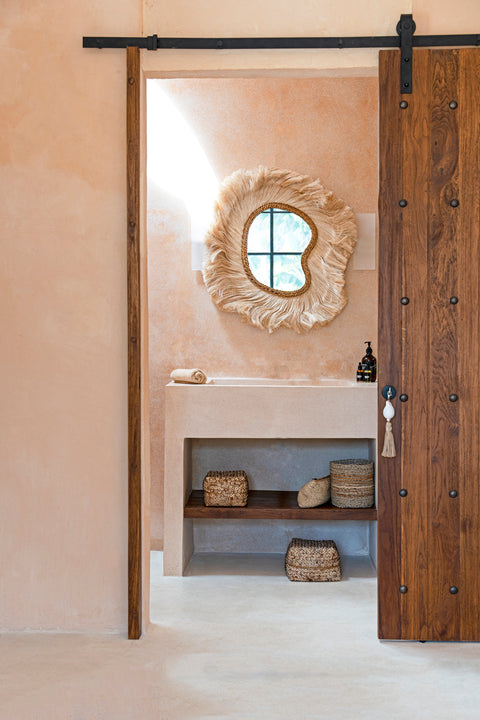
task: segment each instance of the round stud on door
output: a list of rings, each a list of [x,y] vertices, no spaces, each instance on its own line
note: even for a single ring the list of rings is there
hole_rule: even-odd
[[[408,395],[404,393],[402,393],[399,397],[400,401],[403,402],[407,402],[408,400]]]
[[[401,304],[404,305],[408,305],[409,303],[410,302],[408,297],[402,297],[401,300]]]
[[[401,199],[399,202],[399,206],[403,208],[406,207],[408,203],[406,199]]]
[[[406,109],[408,106],[408,102],[404,100],[400,102],[400,108],[402,109]]]
[[[458,494],[456,490],[452,490],[448,492],[450,493],[449,494],[450,498],[456,498]]]
[[[454,296],[451,296],[449,302],[451,303],[449,304],[456,305],[458,302],[458,297]]]
[[[458,105],[456,101],[451,101],[449,104],[449,108],[451,109],[455,109],[459,106]]]
[[[401,490],[400,488],[399,495],[402,497],[406,497],[408,495],[408,491],[406,489],[402,488]]]
[[[450,201],[450,203],[451,207],[455,208],[459,206],[459,200],[455,198]]]
[[[456,402],[458,399],[458,395],[454,393],[451,393],[449,397],[450,402]]]
[[[455,586],[451,586],[449,589],[450,594],[454,595],[458,593],[458,588]]]
[[[400,586],[399,590],[401,594],[406,594],[408,591],[408,589],[406,585],[401,585],[403,586]]]

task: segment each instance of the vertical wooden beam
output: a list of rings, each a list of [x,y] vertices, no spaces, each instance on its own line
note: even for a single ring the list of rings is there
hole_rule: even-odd
[[[140,259],[140,52],[138,48],[127,47],[127,274],[128,296],[128,635],[129,639],[139,639],[142,631],[142,538],[141,515],[141,336]]]
[[[458,286],[458,250],[464,242],[458,231],[460,213],[450,205],[450,200],[459,197],[458,171],[459,163],[459,142],[458,113],[449,107],[449,102],[458,96],[458,58],[456,50],[431,50],[430,88],[431,98],[430,118],[431,134],[431,187],[428,224],[428,301],[430,355],[428,363],[429,375],[425,384],[428,388],[429,488],[428,495],[429,517],[429,602],[424,611],[424,622],[429,621],[428,634],[420,639],[445,640],[460,639],[459,610],[460,598],[449,593],[450,586],[459,586],[458,572],[460,562],[459,545],[459,504],[448,495],[456,481],[459,467],[459,407],[464,398],[459,386],[458,365],[458,308],[448,301]],[[452,403],[449,399],[450,393],[458,393],[461,401]]]
[[[451,488],[458,489],[458,497],[452,500],[460,505],[460,566],[457,570],[459,591],[457,597],[460,603],[461,640],[478,642],[480,638],[480,615],[479,611],[480,581],[479,525],[480,521],[480,484],[478,478],[480,463],[480,382],[479,374],[480,360],[480,188],[478,180],[480,161],[479,129],[480,125],[480,49],[459,50],[460,70],[457,91],[449,100],[458,101],[458,106],[453,112],[457,113],[460,139],[458,197],[460,201],[458,219],[458,271],[457,284],[448,289],[451,295],[458,296],[458,304],[454,307],[458,328],[459,399],[459,458],[458,473],[451,478]]]
[[[402,407],[401,485],[409,492],[405,498],[396,497],[400,508],[401,565],[401,584],[408,588],[408,592],[401,596],[401,639],[424,639],[422,634],[429,631],[425,626],[425,619],[428,615],[428,576],[430,560],[429,556],[428,533],[430,512],[428,490],[428,402],[429,394],[428,379],[430,344],[428,319],[429,307],[426,297],[430,282],[428,271],[428,238],[430,191],[430,114],[431,95],[430,80],[430,50],[420,48],[415,54],[412,93],[408,99],[408,107],[399,110],[402,117],[401,142],[403,147],[402,165],[398,170],[402,177],[402,197],[409,203],[402,211],[402,237],[396,240],[402,243],[402,297],[409,297],[409,303],[402,306],[402,384],[398,392],[408,394],[408,402],[396,404]]]
[[[400,73],[400,51],[381,51],[379,56],[380,144],[379,235],[379,373],[378,377],[379,391],[386,385],[392,385],[400,390],[402,373],[402,306],[400,300],[402,296],[402,213],[398,203],[402,197],[401,170],[403,161],[402,148],[402,110],[399,106],[401,99],[398,84]],[[401,637],[401,595],[398,588],[403,583],[401,565],[400,508],[398,492],[401,488],[401,449],[402,404],[395,398],[396,415],[393,425],[397,454],[397,458],[384,458],[380,455],[385,431],[385,421],[382,414],[384,400],[380,395],[379,406],[379,454],[377,466],[378,556],[378,634],[380,639],[395,639]]]

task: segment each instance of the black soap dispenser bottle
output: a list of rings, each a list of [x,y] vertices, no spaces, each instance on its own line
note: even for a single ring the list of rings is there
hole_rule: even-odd
[[[371,347],[371,341],[366,341],[367,347],[365,354],[361,362],[361,366],[363,373],[363,382],[375,382],[377,374],[377,368],[376,359],[373,355],[373,351]]]
[[[363,372],[362,367],[362,363],[360,362],[359,361],[356,376],[357,383],[358,382],[363,382],[364,380]]]

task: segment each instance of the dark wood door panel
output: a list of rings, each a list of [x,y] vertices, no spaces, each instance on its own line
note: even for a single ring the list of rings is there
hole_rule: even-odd
[[[412,96],[400,96],[397,86],[400,58],[399,51],[380,52],[380,124],[379,385],[393,384],[398,390],[394,423],[397,458],[378,458],[379,589],[379,636],[386,639],[479,640],[480,564],[478,558],[480,496],[478,488],[480,425],[478,393],[479,348],[480,198],[478,178],[480,170],[479,140],[480,116],[479,79],[480,50],[414,50]],[[385,426],[379,407],[380,441]],[[405,403],[398,402],[401,392],[409,397]],[[408,494],[400,498],[398,489],[405,488]]]

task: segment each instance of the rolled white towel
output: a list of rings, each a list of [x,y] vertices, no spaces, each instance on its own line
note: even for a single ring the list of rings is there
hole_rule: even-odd
[[[200,369],[195,368],[193,369],[176,369],[172,371],[170,375],[171,379],[178,383],[203,384],[207,382],[207,375]]]

